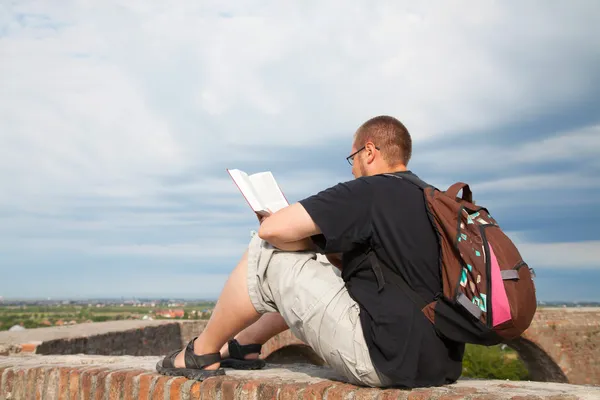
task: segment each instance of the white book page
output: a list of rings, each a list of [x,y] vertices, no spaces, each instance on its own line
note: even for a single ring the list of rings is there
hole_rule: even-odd
[[[255,212],[265,211],[268,207],[263,204],[258,196],[248,175],[244,172],[240,170],[236,169],[228,169],[229,173],[241,192]]]
[[[249,179],[253,187],[256,194],[261,202],[262,206],[274,213],[279,210],[288,206],[289,205],[271,172],[261,172],[249,176]]]

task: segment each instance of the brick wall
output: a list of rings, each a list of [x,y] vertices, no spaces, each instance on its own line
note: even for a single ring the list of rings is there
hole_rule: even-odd
[[[565,381],[578,384],[600,384],[600,309],[541,309],[535,315],[533,323],[520,340],[510,344],[518,350],[534,377],[543,369],[542,374],[550,381]],[[567,380],[562,379],[562,375]]]
[[[329,399],[416,400],[421,399],[454,400],[464,399],[475,400],[533,400],[548,399],[557,400],[600,399],[600,387],[591,387],[553,383],[523,382],[510,382],[486,380],[464,380],[452,385],[411,390],[388,389],[384,390],[353,386],[340,381],[326,368],[307,365],[282,367],[276,365],[260,371],[243,371],[227,370],[227,375],[200,382],[183,378],[162,376],[155,373],[154,366],[160,357],[96,356],[22,356],[0,357],[0,400],[17,399],[68,399],[72,400],[83,399],[172,399],[176,400],[191,399]]]

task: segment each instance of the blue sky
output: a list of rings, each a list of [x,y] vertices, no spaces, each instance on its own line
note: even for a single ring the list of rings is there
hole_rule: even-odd
[[[600,10],[596,1],[462,2],[359,1],[352,3],[328,1],[290,3],[270,1],[230,2],[176,2],[76,2],[24,1],[0,4],[0,297],[27,297],[172,296],[204,298],[216,297],[242,253],[257,222],[224,169],[239,168],[252,173],[271,169],[291,202],[353,177],[344,159],[350,150],[353,131],[365,120],[379,114],[391,114],[405,123],[415,140],[411,170],[441,188],[459,180],[469,182],[479,204],[486,205],[518,245],[526,261],[535,269],[540,300],[600,301],[600,210]]]

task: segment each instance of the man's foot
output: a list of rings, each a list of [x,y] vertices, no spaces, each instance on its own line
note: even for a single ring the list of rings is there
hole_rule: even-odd
[[[256,344],[241,345],[236,339],[233,339],[228,342],[221,351],[221,358],[222,356],[221,366],[224,368],[243,369],[247,370],[260,369],[264,367],[266,363],[264,360],[259,359],[259,357],[262,345]]]
[[[195,379],[200,381],[213,376],[225,375],[224,371],[219,365],[221,358],[220,353],[213,353],[197,355],[194,350],[196,337],[182,350],[176,351],[168,355],[162,360],[157,363],[156,368],[160,374],[171,376],[183,376],[189,379]]]

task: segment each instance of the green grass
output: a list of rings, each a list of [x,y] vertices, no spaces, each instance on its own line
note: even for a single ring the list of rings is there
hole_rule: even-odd
[[[514,350],[506,347],[503,351],[501,345],[487,347],[467,344],[463,361],[463,376],[466,377],[490,379],[511,380],[529,380],[529,374],[525,365]]]

